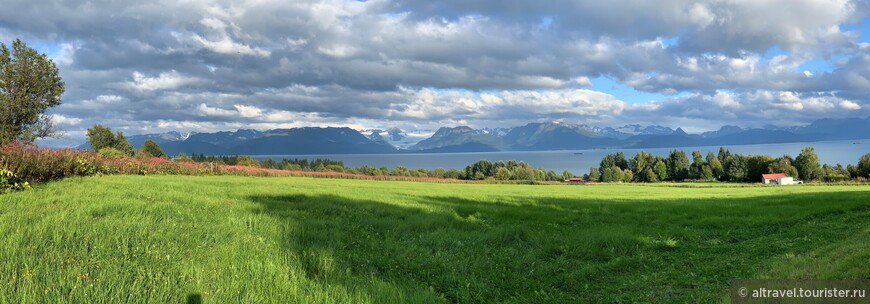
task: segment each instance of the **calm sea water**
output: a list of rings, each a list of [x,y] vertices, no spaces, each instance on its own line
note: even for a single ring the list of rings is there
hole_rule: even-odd
[[[271,158],[277,161],[284,158],[292,158],[307,159],[324,158],[343,161],[346,167],[356,167],[364,165],[393,168],[399,165],[413,169],[422,168],[432,170],[440,167],[447,169],[461,169],[468,165],[481,160],[497,161],[502,160],[512,160],[523,161],[532,165],[559,172],[566,169],[576,174],[588,173],[590,167],[598,167],[600,161],[606,154],[622,152],[629,158],[641,150],[665,157],[674,148],[653,148],[651,149],[600,149],[588,150],[501,152],[449,153],[388,154],[285,155],[270,155],[254,156],[254,158],[261,159]],[[860,156],[870,152],[870,140],[850,140],[803,143],[793,143],[726,146],[732,153],[745,154],[764,154],[776,157],[786,154],[796,157],[803,147],[810,146],[815,148],[821,162],[833,165],[840,163],[844,165],[857,163]],[[691,151],[700,150],[704,156],[709,152],[717,153],[720,146],[703,146],[701,147],[680,147],[676,148],[686,151],[691,159]]]

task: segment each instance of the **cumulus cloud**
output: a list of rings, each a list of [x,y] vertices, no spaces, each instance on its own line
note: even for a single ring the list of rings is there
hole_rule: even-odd
[[[133,72],[131,81],[125,83],[126,86],[138,91],[146,91],[163,90],[176,89],[189,84],[195,83],[200,81],[199,79],[182,75],[174,70],[162,73],[153,77],[149,77],[139,72]]]
[[[473,124],[479,127],[522,124],[531,121],[556,119],[586,123],[613,124],[642,121],[676,126],[685,122],[712,129],[723,123],[746,125],[806,123],[814,118],[867,115],[870,85],[870,46],[853,27],[868,15],[867,1],[844,0],[700,1],[513,1],[508,3],[477,0],[420,1],[416,0],[345,1],[341,0],[165,2],[95,1],[78,0],[44,3],[9,0],[0,14],[0,40],[22,37],[31,44],[47,45],[68,86],[63,105],[54,110],[74,133],[92,123],[103,122],[124,130],[153,131],[172,128],[200,131],[228,130],[239,127],[337,124],[366,127],[404,125],[426,128],[442,124]],[[638,91],[677,96],[646,103],[620,101],[618,93],[592,85],[600,77],[607,77]],[[828,67],[820,70],[806,68],[806,63],[824,61]]]

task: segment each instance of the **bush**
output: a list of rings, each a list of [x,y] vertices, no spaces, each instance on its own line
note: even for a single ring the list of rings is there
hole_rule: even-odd
[[[43,182],[71,176],[91,175],[96,174],[102,169],[103,162],[96,153],[87,151],[79,151],[68,149],[57,150],[46,148],[40,149],[33,144],[21,143],[14,143],[0,146],[0,167],[5,168],[25,180],[32,182]]]
[[[0,193],[9,193],[13,191],[17,191],[30,189],[30,186],[28,182],[16,176],[12,171],[5,169],[0,169]]]
[[[256,167],[260,167],[260,163],[257,160],[245,155],[239,155],[237,159],[237,165],[241,166]]]
[[[178,162],[195,162],[185,154],[183,153],[179,153],[173,160],[173,161]]]
[[[112,147],[109,147],[99,150],[98,154],[102,157],[107,158],[119,158],[127,156],[126,153],[116,148]]]

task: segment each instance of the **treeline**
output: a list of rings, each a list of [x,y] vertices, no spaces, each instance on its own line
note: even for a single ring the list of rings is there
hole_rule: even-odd
[[[559,174],[552,170],[546,170],[540,167],[534,168],[530,165],[520,161],[513,161],[515,160],[491,162],[486,160],[482,160],[466,167],[463,174],[459,179],[472,180],[483,180],[487,179],[506,180],[520,180],[543,181],[560,181],[569,179],[575,177],[570,171],[566,170]]]
[[[768,155],[744,155],[732,153],[727,149],[720,147],[717,155],[710,151],[704,157],[700,151],[692,151],[691,161],[685,151],[673,149],[666,158],[641,151],[628,160],[622,152],[606,155],[601,161],[599,167],[590,169],[589,173],[584,176],[588,181],[613,182],[639,182],[684,181],[688,180],[705,181],[761,182],[763,174],[778,173],[806,181],[817,181],[834,182],[855,179],[866,179],[870,173],[870,153],[860,158],[857,166],[851,165],[844,167],[840,164],[833,166],[826,164],[822,166],[813,147],[805,147],[795,159],[788,155],[776,158]]]
[[[297,171],[322,172],[332,172],[369,175],[372,176],[396,176],[419,177],[449,178],[460,179],[465,176],[464,171],[454,169],[448,170],[441,168],[433,170],[421,169],[412,169],[402,166],[397,166],[392,169],[385,167],[375,167],[366,165],[355,168],[351,168],[345,167],[343,161],[317,158],[312,160],[306,159],[284,159],[277,161],[271,159],[257,160],[245,155],[217,156],[206,156],[202,154],[194,154],[191,158],[183,154],[179,154],[174,160],[180,160],[189,159],[194,162],[213,163],[217,164],[247,166],[270,169]]]
[[[249,156],[243,155],[229,155],[207,156],[203,154],[194,154],[189,158],[193,161],[203,163],[213,163],[229,165],[235,165],[259,167],[264,168],[297,171],[336,171],[331,169],[341,168],[343,170],[345,167],[343,161],[338,161],[318,158],[313,160],[303,159],[283,159],[277,162],[272,159],[266,159],[259,161]],[[183,154],[179,154],[175,159],[185,159],[187,156]]]
[[[567,170],[559,174],[551,170],[547,171],[540,167],[535,168],[521,161],[501,161],[493,162],[482,160],[468,166],[463,170],[438,168],[434,170],[421,169],[412,169],[402,166],[397,166],[392,169],[385,167],[375,167],[366,165],[355,168],[345,167],[342,161],[323,159],[284,159],[277,161],[271,159],[257,160],[245,155],[217,156],[206,156],[202,154],[195,154],[190,157],[180,154],[173,159],[179,161],[191,160],[195,162],[245,166],[274,169],[297,171],[326,172],[333,172],[357,174],[376,176],[397,176],[447,178],[466,180],[483,180],[487,179],[504,180],[547,181],[560,181],[574,177],[573,173]]]

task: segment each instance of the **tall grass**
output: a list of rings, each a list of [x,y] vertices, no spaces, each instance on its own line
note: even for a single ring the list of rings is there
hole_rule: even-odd
[[[682,188],[655,184],[642,185],[606,184],[589,187],[421,183],[301,178],[271,178],[224,176],[118,176],[64,180],[35,186],[33,190],[0,196],[0,281],[0,303],[183,303],[198,299],[205,303],[716,303],[726,295],[730,280],[737,278],[870,279],[870,187],[851,186]]]

